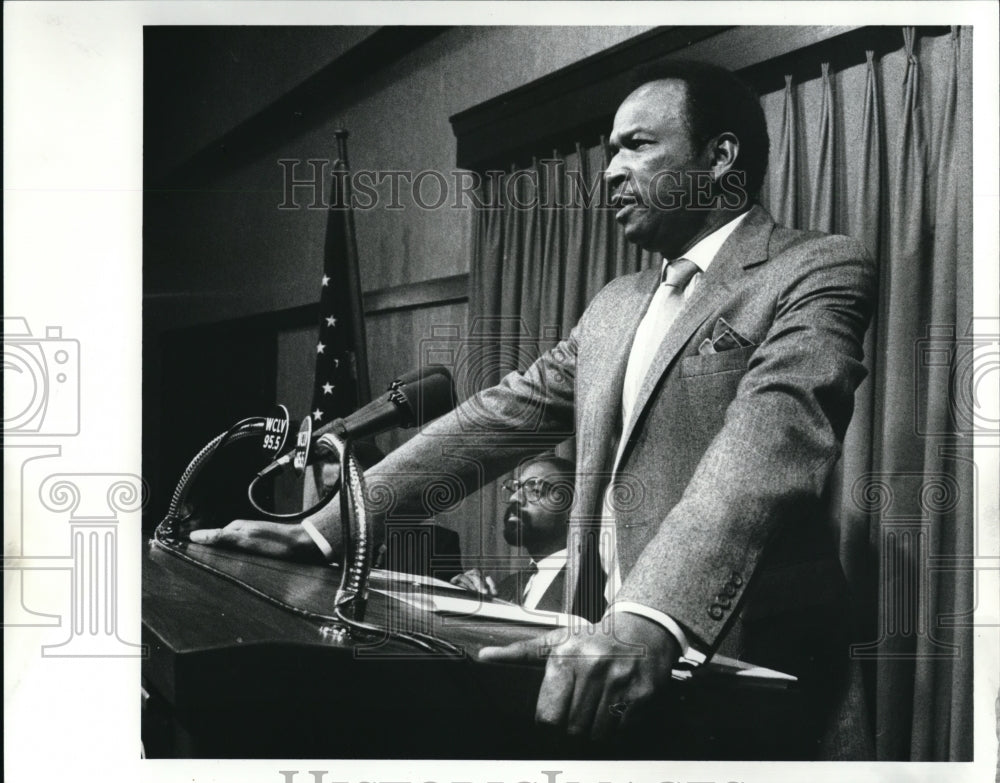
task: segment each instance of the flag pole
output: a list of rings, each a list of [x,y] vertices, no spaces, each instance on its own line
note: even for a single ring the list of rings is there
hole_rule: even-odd
[[[345,237],[345,252],[346,282],[348,290],[349,319],[354,337],[352,371],[356,386],[358,406],[370,402],[371,396],[367,356],[367,345],[356,236],[353,210],[351,180],[347,149],[347,140],[349,133],[346,129],[340,128],[334,131],[337,147],[337,159],[334,164],[334,178],[340,185],[341,208],[331,202],[329,221],[340,219],[343,213]],[[332,250],[328,242],[327,253]],[[330,233],[328,222],[328,238]]]

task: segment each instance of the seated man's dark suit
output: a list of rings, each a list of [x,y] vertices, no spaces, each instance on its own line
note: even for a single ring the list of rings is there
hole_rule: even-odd
[[[559,612],[563,611],[565,584],[567,569],[563,568],[559,571],[534,608],[543,611]],[[519,571],[509,575],[497,585],[497,597],[512,603],[523,604],[524,594],[527,584],[524,573]]]

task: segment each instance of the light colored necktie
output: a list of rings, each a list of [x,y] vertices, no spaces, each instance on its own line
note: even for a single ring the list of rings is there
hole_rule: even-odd
[[[666,333],[684,304],[684,291],[699,269],[693,262],[683,257],[667,264],[662,280],[637,330],[628,361],[623,387],[622,400],[623,426],[627,425],[644,379]]]

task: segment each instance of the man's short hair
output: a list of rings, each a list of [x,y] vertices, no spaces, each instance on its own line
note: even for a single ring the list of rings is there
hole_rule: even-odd
[[[646,83],[667,79],[681,80],[686,84],[687,119],[692,140],[700,147],[723,132],[732,132],[740,141],[736,168],[745,171],[747,193],[755,199],[759,193],[768,164],[770,142],[766,121],[757,95],[753,89],[732,72],[722,67],[696,61],[674,60],[645,66],[636,70],[629,84],[628,94]]]
[[[540,455],[536,456],[524,461],[521,465],[522,470],[530,465],[539,464],[544,464],[554,469],[553,472],[561,477],[565,477],[571,482],[575,482],[575,463],[568,459],[559,456],[553,452],[547,452]]]

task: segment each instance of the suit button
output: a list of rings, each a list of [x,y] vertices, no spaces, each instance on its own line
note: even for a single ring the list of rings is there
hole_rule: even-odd
[[[730,598],[722,594],[718,594],[715,599],[718,605],[724,609],[728,609],[731,607],[731,603]]]
[[[737,587],[743,586],[743,580],[742,576],[738,573],[734,572],[731,577],[731,582]]]
[[[710,617],[714,620],[721,620],[724,615],[723,607],[716,603],[712,604],[708,611]]]
[[[736,586],[732,582],[728,582],[724,587],[722,591],[722,595],[731,598],[736,596],[738,591]]]

